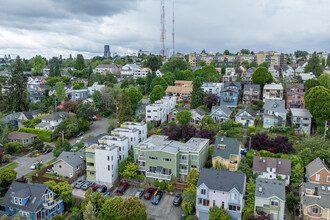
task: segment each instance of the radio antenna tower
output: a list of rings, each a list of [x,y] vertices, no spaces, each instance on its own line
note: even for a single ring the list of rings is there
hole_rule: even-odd
[[[173,51],[172,50],[173,54],[174,57],[175,52],[174,48],[175,42],[175,32],[174,25],[175,21],[174,16],[174,0],[173,1],[173,26],[172,37]]]
[[[162,49],[160,54],[162,55],[160,56],[166,56],[165,47],[166,30],[165,29],[165,0],[161,0],[161,34],[160,39],[162,43]]]

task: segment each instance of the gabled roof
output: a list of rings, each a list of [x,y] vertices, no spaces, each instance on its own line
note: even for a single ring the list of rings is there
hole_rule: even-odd
[[[224,88],[225,87],[226,88],[227,87],[234,86],[238,88],[240,91],[241,89],[241,82],[225,82]]]
[[[253,91],[260,91],[260,85],[252,84],[253,85],[247,84],[244,86],[244,91],[249,91],[250,89],[251,87]]]
[[[284,201],[285,201],[285,181],[273,179],[256,178],[256,182],[255,197],[268,198],[275,196]]]
[[[227,106],[223,105],[219,106],[212,106],[212,108],[211,112],[214,112],[212,113],[211,114],[211,115],[217,111],[217,110],[221,110],[223,113],[227,115],[228,118],[232,113],[232,109],[231,111]]]
[[[237,113],[236,115],[238,116],[242,113],[245,112],[245,111],[253,117],[255,117],[257,114],[258,113],[249,107],[251,106],[247,106],[243,109],[240,109]]]
[[[309,177],[313,176],[315,173],[322,169],[326,169],[330,174],[330,171],[326,164],[318,157],[319,158],[317,158],[311,162],[306,166],[306,175]]]
[[[311,118],[313,117],[310,112],[306,109],[291,108],[292,117],[302,117]]]
[[[236,138],[222,137],[216,137],[213,154],[212,155],[213,158],[219,156],[224,159],[230,159],[230,155],[240,155],[240,143]],[[224,145],[227,146],[223,149],[221,149],[217,146],[219,145]]]
[[[286,71],[290,69],[293,70],[293,68],[291,66],[285,65],[282,67],[282,71]]]
[[[258,156],[254,156],[253,161],[253,171],[263,172],[267,172],[267,167],[274,168],[276,168],[276,174],[289,175],[290,177],[291,173],[291,160],[280,158],[264,157]]]
[[[267,99],[266,98],[264,107],[265,111],[270,111],[281,112],[285,113],[288,111],[285,108],[285,100],[279,100]]]
[[[316,184],[305,182],[304,181],[301,185],[301,189],[303,193],[303,197],[301,201],[301,203],[305,206],[317,205],[323,208],[324,209],[330,209],[330,188],[329,184]],[[319,196],[315,196],[313,195],[309,196],[307,193],[307,189],[312,190],[313,190],[317,189],[318,195]]]
[[[276,71],[280,71],[279,66],[278,65],[275,65],[271,66],[267,69],[275,69]]]
[[[51,114],[43,117],[39,119],[44,120],[57,120],[61,118],[67,119],[66,118],[70,117],[70,114],[66,112],[55,112]]]
[[[47,190],[48,190],[48,186],[43,184],[34,183],[32,184],[22,183],[14,181],[11,185],[4,198],[1,202],[0,205],[2,206],[14,208],[19,210],[31,212],[35,212],[40,209],[39,202],[41,201],[42,197]],[[26,197],[25,198],[29,196],[29,198],[25,206],[14,204],[11,201],[12,196],[17,197],[22,196]]]
[[[15,131],[10,133],[9,132],[8,139],[13,140],[22,140],[29,139],[35,137],[37,137],[37,135],[23,132],[19,132]]]
[[[245,189],[246,175],[242,172],[239,170],[238,172],[234,172],[223,170],[218,170],[212,167],[213,168],[202,168],[198,181],[197,186],[198,188],[201,184],[205,184],[209,189],[214,190],[229,192],[231,189],[236,188],[240,194],[244,194]]]
[[[205,112],[202,108],[199,107],[195,109],[191,109],[190,111],[196,111],[196,113],[198,113],[200,115],[205,115],[206,114],[206,110]]]
[[[59,156],[57,159],[60,160],[62,160],[68,164],[73,167],[74,170],[76,170],[76,167],[81,164],[84,163],[85,154],[83,149],[80,150],[76,152],[71,152],[63,151]]]
[[[289,89],[293,87],[294,86],[296,86],[301,89],[304,89],[304,85],[299,83],[287,83],[286,85],[286,89]]]

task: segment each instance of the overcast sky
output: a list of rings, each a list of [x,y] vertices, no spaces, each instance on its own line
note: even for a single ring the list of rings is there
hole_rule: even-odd
[[[160,35],[160,0],[17,0],[0,0],[0,58],[6,54],[19,55],[26,58],[30,58],[37,54],[47,57],[58,56],[68,57],[71,52],[74,57],[78,53],[82,53],[86,58],[103,54],[103,48],[105,44],[110,44],[111,52],[116,52],[123,55],[143,49],[158,54],[161,48]],[[274,50],[280,52],[292,52],[298,49],[310,51],[330,51],[330,7],[329,0],[175,0],[175,52],[200,52],[204,49],[215,52],[222,52],[227,49],[234,53],[243,48],[247,48],[256,52],[262,50]],[[166,48],[172,49],[172,0],[166,0]]]

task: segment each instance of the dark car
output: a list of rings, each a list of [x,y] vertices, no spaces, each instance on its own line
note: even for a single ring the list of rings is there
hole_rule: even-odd
[[[46,148],[43,153],[43,154],[47,154],[51,152],[52,152],[53,148],[49,147],[50,148]]]
[[[96,192],[100,192],[103,193],[107,191],[107,187],[105,185],[101,185],[96,191]]]
[[[177,194],[173,201],[173,205],[176,206],[180,206],[180,205],[182,202],[182,194]]]
[[[139,188],[135,195],[135,197],[137,197],[141,199],[145,191],[143,188]]]
[[[79,137],[83,135],[85,133],[83,131],[79,132],[76,136],[77,137]]]
[[[152,201],[153,206],[154,205],[158,205],[163,195],[163,192],[161,191],[156,192],[158,191],[155,192],[158,194],[155,195]]]
[[[148,199],[149,200],[152,196],[155,190],[155,189],[151,187],[147,189],[144,196],[144,199]]]
[[[94,192],[101,186],[96,184],[90,187],[92,190]]]
[[[125,192],[129,185],[128,183],[123,183],[118,187],[117,192],[119,194],[123,194]]]
[[[79,189],[87,182],[84,180],[80,180],[78,181],[77,181],[76,185],[75,183],[75,188]]]
[[[81,189],[86,190],[88,189],[96,183],[89,181],[85,181],[87,182],[83,185],[82,185]]]

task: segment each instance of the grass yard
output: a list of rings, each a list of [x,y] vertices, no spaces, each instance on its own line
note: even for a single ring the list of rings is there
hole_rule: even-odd
[[[51,164],[57,160],[57,158],[55,158],[53,159],[46,163],[49,164],[47,165]]]
[[[65,180],[68,179],[60,176],[58,176],[54,175],[54,174],[45,173],[41,176],[50,178],[54,179]]]
[[[47,166],[42,165],[44,166],[41,166],[40,170],[36,169],[37,170],[33,170],[29,173],[25,175],[26,178],[31,179],[32,179],[33,174],[37,173],[38,172],[42,169],[46,167]]]
[[[5,166],[5,167],[2,168],[1,167],[0,172],[8,169],[15,169],[18,165],[18,163],[16,162],[14,162],[10,164]]]

